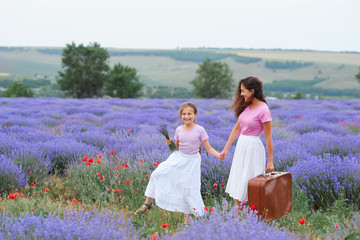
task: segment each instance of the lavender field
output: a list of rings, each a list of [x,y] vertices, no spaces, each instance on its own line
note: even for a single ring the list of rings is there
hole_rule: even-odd
[[[135,217],[133,213],[144,201],[144,192],[150,173],[170,155],[164,136],[159,133],[158,127],[163,123],[167,124],[170,136],[173,136],[179,116],[178,108],[185,100],[89,99],[54,99],[0,98],[0,239],[123,239],[240,239],[294,239],[309,238],[342,239],[348,236],[360,237],[360,101],[332,101],[276,100],[268,102],[273,118],[274,166],[276,170],[290,172],[293,177],[293,212],[268,224],[258,220],[252,210],[244,211],[238,216],[234,210],[231,199],[224,193],[235,145],[230,148],[226,159],[222,162],[205,152],[202,153],[202,195],[209,214],[200,218],[194,218],[190,224],[186,225],[180,213],[170,213],[157,208],[144,215]],[[230,100],[194,99],[199,111],[196,123],[203,126],[209,135],[209,142],[216,150],[221,151],[236,121],[232,112]]]

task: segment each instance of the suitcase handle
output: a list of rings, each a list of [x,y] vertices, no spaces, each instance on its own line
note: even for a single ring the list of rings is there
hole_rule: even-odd
[[[273,171],[266,173],[267,176],[272,176],[276,175],[281,174],[281,172]]]

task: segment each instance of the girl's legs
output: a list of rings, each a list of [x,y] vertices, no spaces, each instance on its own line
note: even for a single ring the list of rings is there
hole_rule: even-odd
[[[152,204],[153,198],[149,197],[147,197],[145,201],[145,203],[148,205],[143,204],[141,208],[140,209],[142,212],[150,208],[148,207],[153,205],[149,205]],[[135,213],[135,214],[139,214],[139,213],[138,209]]]

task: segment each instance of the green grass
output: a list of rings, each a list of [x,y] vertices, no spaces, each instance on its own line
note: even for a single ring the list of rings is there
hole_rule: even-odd
[[[275,80],[313,80],[314,77],[327,79],[315,86],[319,87],[337,89],[360,89],[360,85],[355,77],[359,70],[357,64],[360,54],[325,53],[319,52],[308,52],[264,51],[247,51],[214,49],[216,50],[207,50],[222,53],[231,53],[235,52],[244,56],[254,56],[263,58],[263,61],[255,63],[245,64],[237,62],[232,58],[227,58],[221,61],[228,63],[233,72],[233,76],[236,81],[247,76],[257,76],[265,83],[269,83]],[[190,82],[195,76],[198,63],[187,61],[178,61],[170,57],[154,56],[115,56],[110,58],[110,65],[112,66],[118,62],[136,68],[141,79],[143,81],[150,86],[159,86],[182,87],[191,88]],[[19,51],[8,51],[0,50],[0,73],[6,73],[19,74],[27,76],[32,76],[36,73],[53,77],[57,76],[57,71],[61,70],[61,55],[47,54],[41,53],[32,48]],[[265,60],[285,61],[290,60],[302,62],[307,61],[314,62],[314,65],[293,70],[278,70],[274,71],[265,67]]]
[[[159,235],[166,233],[175,234],[184,224],[184,214],[166,211],[156,206],[138,217],[133,214],[145,201],[144,193],[149,178],[145,170],[154,168],[153,164],[148,164],[138,161],[128,161],[124,159],[117,159],[112,157],[111,159],[102,159],[98,164],[95,157],[93,165],[87,166],[84,162],[78,166],[68,169],[64,175],[50,175],[35,182],[35,186],[27,185],[20,191],[14,189],[13,193],[18,192],[24,194],[24,197],[18,197],[14,200],[8,199],[5,193],[0,201],[0,211],[5,210],[17,216],[31,211],[38,215],[42,212],[45,216],[49,213],[55,215],[60,214],[59,210],[73,208],[77,211],[88,209],[106,209],[116,212],[124,212],[126,217],[133,218],[132,223],[137,227],[144,227],[140,235],[145,238],[155,233]],[[285,228],[289,231],[310,239],[324,239],[326,233],[336,231],[335,224],[345,229],[347,219],[352,217],[352,212],[360,210],[343,198],[338,199],[329,209],[315,211],[310,207],[308,197],[293,186],[293,209],[291,213],[269,223],[275,228]],[[215,206],[215,199],[225,198],[232,204],[232,199],[222,191],[216,189],[203,196],[205,204],[210,208]],[[169,228],[164,229],[160,226],[165,222],[169,224]],[[298,219],[305,219],[305,224],[300,224]],[[72,199],[77,199],[79,203],[73,203]],[[108,161],[111,163],[113,167],[104,163]],[[357,232],[355,228],[347,231]],[[102,180],[98,174],[105,176]],[[120,188],[120,193],[115,191]],[[44,190],[48,188],[48,193]],[[136,162],[131,164],[128,162]]]

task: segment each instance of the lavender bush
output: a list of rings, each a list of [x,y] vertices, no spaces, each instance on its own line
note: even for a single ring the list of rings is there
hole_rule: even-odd
[[[216,150],[221,151],[236,121],[232,112],[230,100],[200,99],[145,100],[133,99],[58,99],[54,98],[32,99],[19,98],[17,99],[3,98],[0,102],[0,151],[1,157],[0,168],[1,190],[8,194],[17,189],[21,190],[29,181],[29,172],[33,172],[31,182],[36,182],[60,172],[67,197],[76,197],[85,202],[119,203],[123,208],[133,209],[141,205],[144,191],[150,174],[160,163],[166,160],[170,153],[163,136],[156,127],[163,123],[168,126],[169,137],[173,138],[179,116],[178,108],[184,101],[192,101],[197,105],[199,113],[196,122],[205,128],[209,136],[209,142]],[[292,172],[294,184],[307,196],[313,208],[329,209],[340,197],[346,198],[348,203],[360,208],[359,197],[360,122],[359,101],[343,101],[277,100],[268,102],[273,117],[273,141],[275,170]],[[235,147],[235,143],[230,147],[226,159],[222,162],[205,152],[201,152],[202,162],[202,195],[207,206],[228,196],[224,193]],[[85,155],[94,158],[94,165],[88,166],[82,160]],[[122,196],[117,197],[111,190],[121,189]],[[97,154],[102,154],[101,164],[96,166]],[[104,181],[98,181],[97,171],[105,177]],[[127,164],[127,168],[116,169]],[[265,143],[263,134],[260,139]],[[33,188],[34,193],[40,190]],[[131,183],[125,184],[126,179]],[[61,196],[60,191],[56,196]]]
[[[29,212],[19,217],[18,218],[4,212],[0,216],[0,238],[3,239],[139,239],[139,230],[134,228],[131,222],[131,218],[125,218],[123,214],[119,214],[106,211],[100,213],[95,210],[89,210],[77,212],[73,210],[63,210],[63,213],[57,213],[56,215],[50,214],[46,217],[42,214],[36,216]]]

